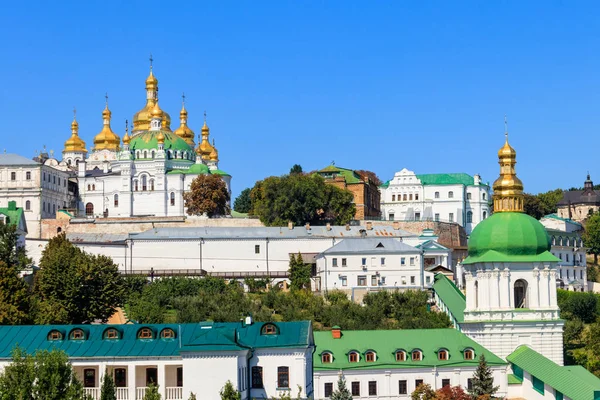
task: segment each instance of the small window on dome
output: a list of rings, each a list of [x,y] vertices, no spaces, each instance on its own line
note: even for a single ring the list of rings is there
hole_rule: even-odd
[[[83,340],[85,339],[85,335],[82,329],[75,329],[71,331],[70,335],[70,339],[73,340]]]
[[[266,324],[262,327],[261,334],[264,335],[276,335],[277,333],[277,327],[273,324]]]
[[[442,361],[444,361],[448,360],[448,351],[444,349],[442,349],[438,351],[438,359]]]
[[[138,339],[153,339],[154,337],[152,330],[149,328],[143,328],[139,330],[138,335],[137,334]]]
[[[63,340],[63,335],[60,331],[56,330],[53,330],[49,332],[47,339],[50,341],[59,341]]]
[[[104,339],[119,339],[119,332],[114,328],[108,328],[104,333]]]
[[[175,332],[170,328],[166,328],[162,330],[160,335],[162,339],[174,339],[175,337]]]

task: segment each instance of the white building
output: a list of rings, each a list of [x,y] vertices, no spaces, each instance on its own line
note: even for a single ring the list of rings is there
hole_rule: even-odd
[[[14,201],[17,207],[23,209],[28,231],[27,237],[39,238],[41,231],[41,220],[45,218],[55,218],[57,210],[71,207],[75,194],[69,190],[69,173],[53,167],[53,159],[48,159],[42,163],[14,154],[0,154],[0,207],[7,207],[10,201]]]
[[[314,343],[310,321],[266,323],[253,323],[248,317],[246,322],[146,325],[128,324],[124,325],[38,326],[0,326],[0,371],[11,362],[11,353],[17,343],[30,355],[39,350],[54,348],[66,352],[78,377],[83,384],[86,393],[96,400],[100,399],[100,387],[105,370],[113,376],[118,400],[141,400],[150,384],[157,385],[164,400],[187,400],[192,392],[200,399],[220,400],[219,392],[229,379],[240,393],[243,400],[258,398],[279,398],[280,394],[288,392],[295,396],[300,386],[303,400],[313,395],[312,358]],[[27,341],[19,340],[26,337]]]
[[[434,174],[417,174],[405,168],[395,174],[393,178],[385,183],[380,187],[381,195],[381,207],[382,217],[386,220],[429,220],[449,222],[455,222],[463,226],[469,235],[477,224],[489,216],[491,212],[489,207],[490,195],[489,185],[483,183],[479,175],[471,176],[464,173]]]

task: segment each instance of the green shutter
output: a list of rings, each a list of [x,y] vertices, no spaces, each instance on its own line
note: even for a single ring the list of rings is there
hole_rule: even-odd
[[[533,388],[538,392],[543,395],[544,395],[544,382],[541,380],[532,375],[532,380]]]
[[[563,394],[557,390],[555,390],[555,399],[558,400],[563,400]]]
[[[522,381],[523,379],[523,369],[514,364],[511,364],[511,365],[514,375]]]

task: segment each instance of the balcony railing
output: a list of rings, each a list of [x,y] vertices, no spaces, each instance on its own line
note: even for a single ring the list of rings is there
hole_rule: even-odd
[[[136,400],[143,400],[144,397],[147,389],[149,389],[146,387],[140,387],[136,388]]]
[[[168,400],[183,400],[183,388],[181,387],[166,387],[165,395],[165,399]]]
[[[87,387],[89,388],[84,388],[84,391],[86,395],[87,396],[94,400],[100,400],[101,390],[100,388],[93,388]]]
[[[129,387],[117,387],[115,388],[116,400],[129,400]],[[90,398],[94,400],[99,400],[101,397],[101,388],[84,388],[85,394]]]

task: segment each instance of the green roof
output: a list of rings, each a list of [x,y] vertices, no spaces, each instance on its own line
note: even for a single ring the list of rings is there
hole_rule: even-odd
[[[560,261],[550,251],[551,246],[550,239],[545,227],[538,221],[525,213],[515,212],[497,212],[477,225],[470,236],[468,246],[468,257],[463,261],[464,265],[483,262],[556,262]]]
[[[555,213],[553,213],[551,214],[545,215],[545,216],[541,218],[547,218],[559,220],[561,221],[570,223],[575,225],[582,226],[582,224],[578,222],[568,218],[564,218],[559,216]]]
[[[320,175],[339,175],[343,176],[347,184],[352,184],[364,182],[363,181],[362,177],[352,170],[338,167],[333,165],[331,165],[317,172]]]
[[[231,175],[224,171],[219,169],[215,169],[217,170],[211,170],[210,173],[212,174],[224,176],[231,176]]]
[[[378,187],[385,189],[389,187],[390,181],[391,180],[389,180],[385,182],[381,185]]]
[[[236,218],[248,218],[249,213],[241,213],[234,210],[231,210],[231,217]]]
[[[7,224],[16,226],[17,229],[22,231],[27,232],[26,222],[25,221],[23,208],[16,207],[16,201],[8,201],[8,207],[0,207],[0,214],[4,215],[6,219]]]
[[[209,174],[210,172],[208,168],[205,164],[197,163],[195,163],[191,165],[189,169],[177,169],[167,172],[167,174],[190,174],[194,175]]]
[[[519,378],[514,374],[508,374],[508,383],[509,385],[514,384],[522,384],[522,380]]]
[[[595,376],[580,366],[560,366],[532,349],[525,345],[520,345],[514,352],[507,356],[507,360],[513,364],[539,379],[572,400],[591,400],[600,399],[600,379]]]
[[[466,173],[448,173],[446,174],[418,174],[416,175],[423,185],[456,185],[456,184],[468,186],[469,185],[474,185],[474,178]]]
[[[173,132],[162,130],[164,131],[145,131],[134,136],[130,139],[129,147],[131,151],[140,150],[147,150],[158,149],[158,142],[156,136],[161,132],[165,136],[164,145],[164,150],[174,150],[192,152],[194,151],[186,141]]]
[[[477,367],[479,355],[484,354],[489,365],[507,365],[504,361],[465,335],[454,329],[445,329],[386,330],[372,330],[342,331],[341,339],[334,339],[331,332],[323,331],[314,333],[316,349],[314,353],[313,365],[315,370],[368,369],[391,369],[446,367]],[[422,350],[422,361],[411,361],[410,352],[415,349]],[[405,350],[408,354],[406,361],[396,361],[395,354],[396,350]],[[438,360],[437,351],[443,348],[448,350],[449,354],[448,360]],[[348,355],[352,350],[360,353],[359,362],[350,363]],[[465,360],[463,354],[465,349],[473,349],[475,353],[474,360]],[[365,362],[365,353],[370,350],[376,352],[375,362]],[[333,355],[331,363],[323,363],[321,356],[324,352],[329,352]]]
[[[457,288],[455,284],[442,273],[438,273],[434,277],[433,289],[447,307],[450,313],[458,323],[464,322],[464,311],[466,307],[466,296]]]
[[[184,352],[240,350],[250,347],[257,348],[285,347],[304,348],[312,345],[312,331],[310,321],[272,323],[276,326],[277,335],[261,335],[261,328],[266,323],[256,323],[244,326],[241,322],[229,323],[206,322],[191,324],[146,324],[104,325],[48,325],[26,326],[0,326],[0,360],[9,358],[14,347],[18,345],[28,353],[33,353],[38,350],[47,350],[56,349],[64,351],[68,356],[76,358],[87,357],[99,358],[108,357],[168,357],[177,356]],[[145,327],[150,328],[154,334],[155,339],[137,339],[138,330]],[[69,340],[69,333],[76,328],[82,329],[86,336],[86,340]],[[119,333],[120,339],[103,339],[104,331],[114,327]],[[160,332],[167,328],[173,329],[176,339],[160,339]],[[63,334],[63,340],[55,341],[48,340],[48,335],[53,329]]]

